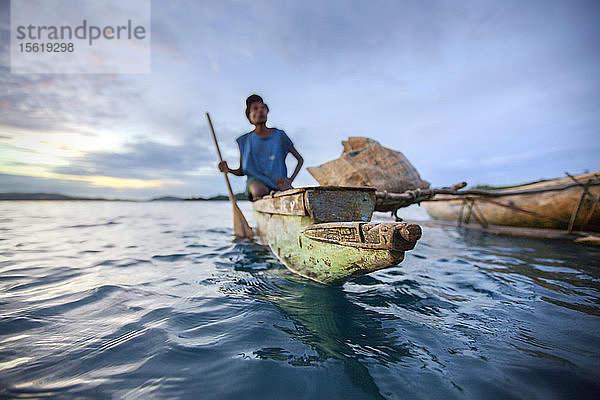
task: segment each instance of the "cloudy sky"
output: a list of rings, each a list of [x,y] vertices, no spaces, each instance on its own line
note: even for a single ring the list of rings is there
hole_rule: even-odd
[[[508,0],[317,1],[153,1],[151,12],[151,74],[17,74],[10,71],[10,0],[0,0],[0,192],[56,192],[77,195],[144,199],[162,195],[203,196],[225,193],[223,178],[216,170],[217,159],[204,114],[210,112],[226,159],[235,167],[239,157],[234,138],[253,129],[244,116],[244,99],[251,93],[261,94],[270,106],[270,125],[285,130],[309,166],[318,165],[341,154],[341,141],[349,136],[371,136],[387,147],[402,151],[425,178],[438,187],[465,180],[471,184],[510,184],[600,169],[600,3],[596,1]],[[309,185],[317,183],[304,169],[294,184]],[[244,178],[231,178],[235,191],[243,189]]]

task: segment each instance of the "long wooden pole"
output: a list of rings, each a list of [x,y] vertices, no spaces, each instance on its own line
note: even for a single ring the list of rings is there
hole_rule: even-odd
[[[233,210],[233,217],[234,233],[236,237],[245,238],[251,238],[253,234],[252,230],[238,206],[234,195],[228,178],[227,173],[224,173],[226,184],[228,189],[229,197]],[[219,158],[219,161],[223,161],[222,157],[211,119],[208,111],[206,114],[211,131]]]

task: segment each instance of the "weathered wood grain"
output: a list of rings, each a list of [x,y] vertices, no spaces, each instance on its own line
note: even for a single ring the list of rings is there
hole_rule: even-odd
[[[309,214],[315,223],[354,221],[361,221],[365,222],[370,221],[375,205],[375,188],[346,188],[346,190],[329,190],[316,188],[305,191],[305,204]]]
[[[271,214],[294,215],[303,216],[308,214],[305,208],[304,197],[304,191],[295,191],[284,195],[279,194],[279,196],[272,196],[264,197],[254,202],[253,205],[254,210]]]

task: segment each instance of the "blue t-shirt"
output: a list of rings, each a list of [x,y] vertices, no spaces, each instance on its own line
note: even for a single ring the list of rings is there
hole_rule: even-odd
[[[287,178],[287,168],[285,163],[285,159],[289,151],[293,146],[292,142],[283,130],[276,129],[267,137],[262,137],[258,135],[253,131],[241,136],[236,140],[240,149],[242,170],[249,180],[252,178],[258,179],[271,189],[277,189],[276,182],[278,178]]]

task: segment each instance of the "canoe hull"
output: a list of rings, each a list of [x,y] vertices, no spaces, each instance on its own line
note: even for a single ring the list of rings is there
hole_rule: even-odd
[[[399,251],[383,249],[372,249],[357,247],[317,240],[307,235],[305,231],[313,225],[310,217],[277,215],[255,212],[260,243],[269,246],[274,254],[292,271],[307,278],[326,284],[338,285],[353,277],[365,274],[400,263],[404,258],[404,251]]]
[[[291,271],[308,278],[326,284],[338,285],[353,277],[396,265],[403,260],[405,251],[413,249],[422,232],[418,225],[402,223],[369,223],[375,203],[374,190],[317,187],[280,193],[273,197],[264,198],[253,203],[257,227],[256,232],[260,242],[270,247],[273,252]]]
[[[467,199],[459,199],[455,197],[440,195],[435,196],[433,201],[423,203],[424,207],[432,218],[442,220],[461,222],[478,222],[481,218],[486,223],[492,225],[556,229],[567,229],[570,221],[581,200],[579,210],[573,224],[573,229],[583,231],[600,231],[600,208],[588,194],[581,201],[583,189],[580,185],[561,190],[530,194],[526,193],[492,198],[490,199],[474,196]],[[569,180],[558,180],[521,186],[517,190],[523,190],[564,185]],[[597,198],[600,194],[600,186],[591,186],[588,191]],[[469,212],[469,204],[471,200],[475,206]],[[578,181],[586,178],[577,176]],[[525,210],[530,212],[519,211],[514,208]]]

